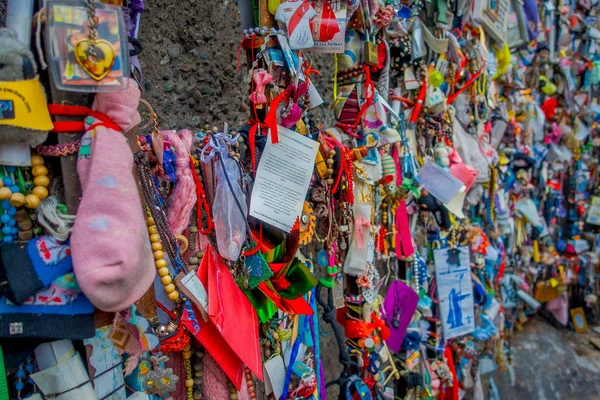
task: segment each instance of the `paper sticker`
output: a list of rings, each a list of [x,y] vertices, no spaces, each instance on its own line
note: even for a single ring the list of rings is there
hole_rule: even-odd
[[[119,352],[111,339],[112,326],[105,326],[96,330],[94,338],[85,339],[84,343],[88,347],[88,363],[93,369],[92,379],[94,383],[94,390],[98,399],[117,400],[124,400],[127,398],[124,383],[123,371],[121,365],[122,361]],[[115,392],[115,387],[123,387]],[[131,337],[130,340],[137,340]]]
[[[277,35],[278,41],[285,59],[287,66],[291,76],[296,76],[298,65],[298,58],[295,52],[290,48],[287,36],[283,35]]]
[[[455,196],[464,188],[464,184],[448,172],[438,165],[428,160],[419,173],[419,178],[425,189],[438,200],[445,204],[450,203]]]
[[[387,400],[394,400],[395,398],[395,392],[393,388],[391,387],[386,387],[384,391],[384,399]]]
[[[310,182],[319,146],[318,142],[283,127],[278,126],[279,141],[276,145],[271,143],[271,134],[259,163],[255,182],[251,198],[250,215],[289,233],[301,213]]]
[[[62,400],[96,399],[97,398],[85,367],[78,353],[66,361],[57,364],[51,367],[30,375],[31,378],[42,393],[44,393],[46,398],[50,398],[52,394],[64,393],[58,397]]]
[[[593,196],[592,199],[590,208],[589,208],[587,217],[586,222],[589,224],[600,225],[600,197],[598,196]]]
[[[542,306],[541,305],[538,301],[526,292],[520,289],[517,292],[517,296],[530,306],[535,309],[537,309]]]
[[[264,374],[265,391],[267,396],[272,393],[274,393],[277,399],[281,397],[283,393],[285,378],[285,368],[283,360],[279,354],[268,359],[263,366]]]
[[[193,303],[199,308],[202,313],[203,319],[207,322],[208,304],[208,296],[205,288],[196,274],[196,271],[192,271],[185,275],[181,272],[175,279],[177,286],[189,299]]]
[[[326,53],[343,53],[345,49],[346,8],[346,1],[312,0],[311,3],[317,15],[310,22],[314,46],[310,51]]]
[[[344,290],[344,280],[342,274],[338,274],[336,279],[334,283],[333,292],[333,299],[335,308],[337,309],[345,307]]]
[[[474,308],[469,249],[468,247],[459,247],[452,249],[434,249],[434,259],[436,274],[439,303],[444,335],[444,339],[450,339],[473,332],[475,328]]]

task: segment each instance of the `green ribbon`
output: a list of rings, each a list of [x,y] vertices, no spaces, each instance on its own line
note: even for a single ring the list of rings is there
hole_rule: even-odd
[[[402,189],[407,192],[412,192],[414,197],[417,199],[420,197],[420,190],[418,186],[414,184],[414,180],[412,179],[407,178],[403,178],[401,186],[401,190]]]

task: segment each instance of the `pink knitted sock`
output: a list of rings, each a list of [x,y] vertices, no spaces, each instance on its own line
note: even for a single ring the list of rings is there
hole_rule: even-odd
[[[118,311],[129,307],[143,295],[152,284],[155,274],[155,269],[143,210],[133,174],[133,156],[122,132],[110,128],[111,122],[102,123],[100,117],[88,117],[86,121],[87,131],[83,138],[78,158],[78,168],[82,189],[82,198],[79,206],[71,240],[74,271],[83,292],[96,307],[105,311]],[[131,81],[127,91],[97,94],[94,109],[104,114],[124,131],[139,123],[140,118],[137,109],[140,94],[135,82]]]

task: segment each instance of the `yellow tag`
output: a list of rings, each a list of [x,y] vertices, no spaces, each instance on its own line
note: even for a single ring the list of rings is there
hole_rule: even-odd
[[[29,129],[45,131],[51,130],[53,126],[48,110],[44,92],[39,82],[39,77],[29,80],[6,82],[0,81],[0,125],[9,125]]]
[[[406,361],[407,368],[410,370],[415,367],[420,363],[420,352],[416,351],[410,355]]]
[[[308,135],[309,133],[308,129],[306,126],[306,125],[302,119],[300,119],[296,124],[296,128],[298,132],[299,133],[303,135]]]
[[[556,288],[558,285],[559,284],[558,280],[554,278],[550,278],[549,281],[552,288]]]
[[[317,168],[317,170],[321,178],[323,178],[327,176],[328,172],[328,168],[324,159],[320,151],[318,151],[316,157],[315,164]]]

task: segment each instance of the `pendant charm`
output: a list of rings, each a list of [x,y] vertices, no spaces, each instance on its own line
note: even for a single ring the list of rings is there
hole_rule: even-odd
[[[90,77],[97,81],[99,81],[106,77],[110,72],[115,62],[116,57],[113,45],[107,41],[102,39],[95,40],[95,45],[88,39],[82,39],[75,44],[75,57],[76,61]]]
[[[347,249],[347,245],[345,240],[342,239],[340,243],[340,248],[341,250],[345,250]]]
[[[147,370],[145,378],[142,385],[147,393],[159,396],[164,397],[171,393],[175,392],[177,386],[176,385],[179,380],[178,376],[174,374],[171,368],[164,369],[165,363],[170,359],[160,352],[151,356],[147,360],[141,361],[148,367],[153,366]]]

